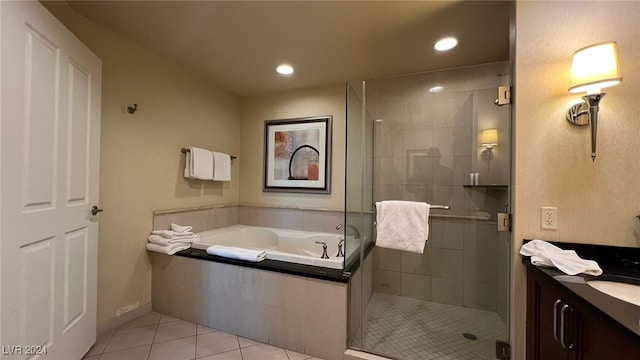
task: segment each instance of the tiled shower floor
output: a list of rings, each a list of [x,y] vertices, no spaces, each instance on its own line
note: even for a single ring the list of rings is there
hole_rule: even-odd
[[[506,340],[507,328],[497,313],[488,311],[462,307],[379,293],[374,293],[364,314],[362,326],[351,345],[362,350],[397,359],[410,360],[445,359],[450,360],[483,359],[495,359],[495,340]],[[478,340],[470,340],[464,337],[462,333],[469,333],[476,336]]]

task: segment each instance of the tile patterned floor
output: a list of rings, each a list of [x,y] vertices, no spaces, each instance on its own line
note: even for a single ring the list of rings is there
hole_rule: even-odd
[[[307,355],[265,344],[189,322],[181,320],[154,312],[150,312],[125,324],[114,331],[99,335],[96,343],[85,356],[84,360],[189,360],[193,359],[212,360],[322,360]]]
[[[363,316],[363,323],[351,345],[381,355],[404,360],[458,360],[495,359],[495,340],[506,340],[507,328],[497,313],[493,312],[379,293],[374,293]],[[478,340],[470,340],[462,336],[463,333],[470,333],[476,336]]]

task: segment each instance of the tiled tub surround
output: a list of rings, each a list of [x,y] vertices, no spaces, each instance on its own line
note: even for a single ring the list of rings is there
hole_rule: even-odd
[[[226,227],[238,224],[265,227],[281,228],[294,230],[339,233],[335,228],[339,224],[344,222],[344,212],[328,209],[320,209],[293,207],[241,204],[229,204],[204,207],[154,211],[153,218],[153,229],[168,229],[171,223],[192,225],[195,232],[199,232]]]
[[[152,302],[155,311],[240,336],[329,360],[341,358],[346,349],[347,327],[347,284],[310,278],[212,261],[153,253]]]

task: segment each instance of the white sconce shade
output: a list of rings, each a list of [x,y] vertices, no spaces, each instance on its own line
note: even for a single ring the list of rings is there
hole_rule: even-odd
[[[593,45],[577,50],[573,55],[573,59],[571,71],[572,79],[571,86],[568,92],[575,93],[585,92],[588,94],[600,93],[600,89],[616,85],[622,80],[620,72],[617,51],[617,43],[613,41]]]
[[[486,129],[482,131],[481,138],[481,145],[486,148],[490,149],[494,146],[498,146],[498,133],[497,129]]]
[[[586,93],[582,98],[584,102],[573,105],[568,112],[566,118],[571,124],[579,126],[589,125],[591,132],[591,159],[595,162],[596,154],[597,130],[599,103],[606,94],[601,92],[602,88],[616,85],[622,81],[617,54],[617,44],[614,40],[585,47],[574,52],[571,72],[572,81],[569,93]]]

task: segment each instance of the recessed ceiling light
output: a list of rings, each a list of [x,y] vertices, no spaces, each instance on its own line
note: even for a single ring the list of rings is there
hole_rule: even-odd
[[[375,122],[380,123],[384,121],[381,119],[375,119]]]
[[[444,88],[443,87],[438,85],[438,86],[431,87],[428,91],[432,93],[435,93],[443,91]]]
[[[276,69],[277,72],[282,75],[289,75],[293,74],[294,70],[293,67],[287,64],[280,64]]]
[[[439,51],[444,51],[449,50],[453,48],[457,45],[458,42],[456,38],[451,37],[447,37],[449,38],[444,38],[436,42],[434,46],[435,49]]]

